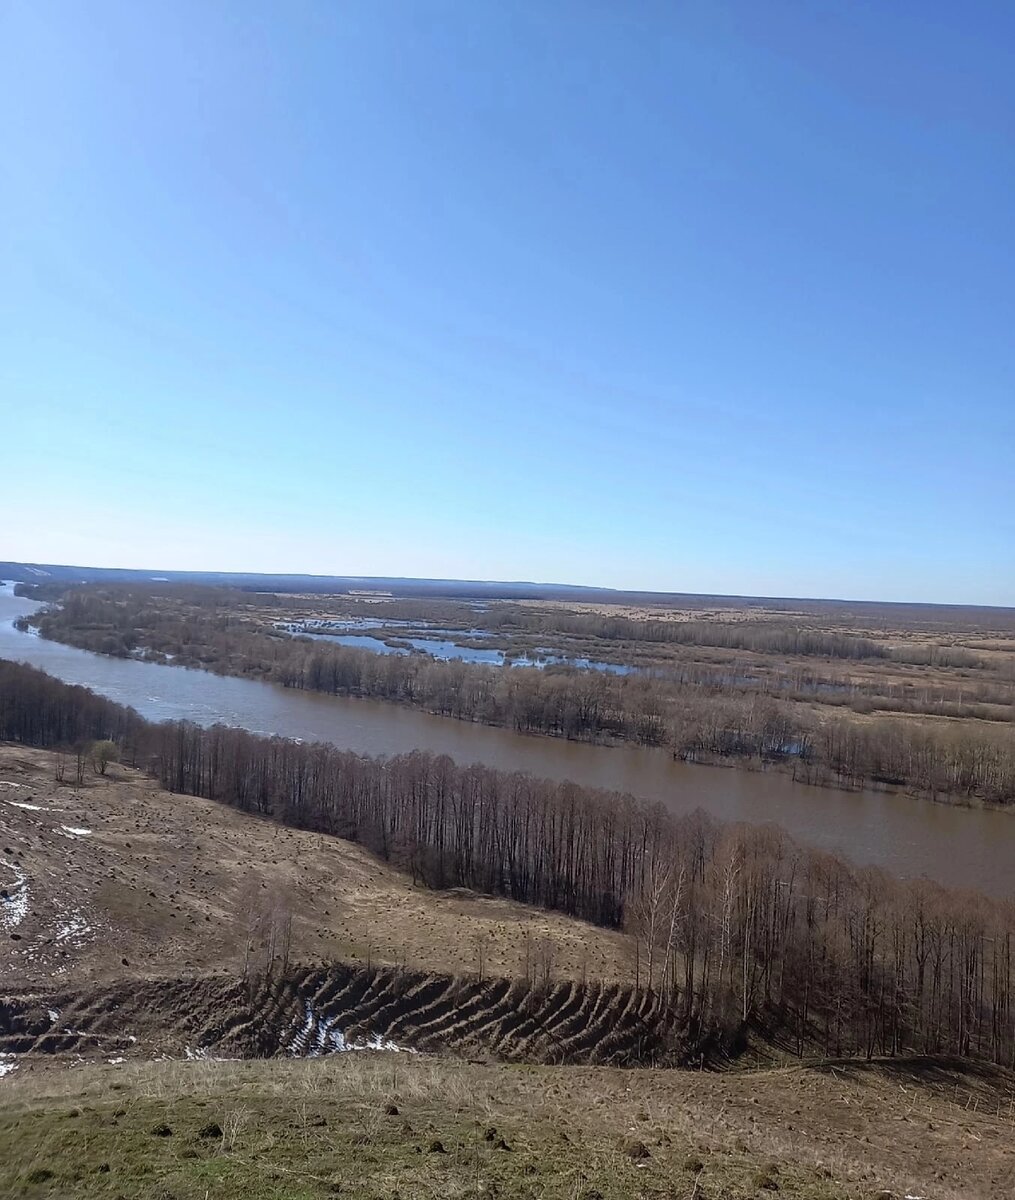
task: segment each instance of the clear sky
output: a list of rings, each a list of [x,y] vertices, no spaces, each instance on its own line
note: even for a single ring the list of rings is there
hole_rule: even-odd
[[[935,0],[689,2],[334,0],[318,3],[5,0],[0,8],[0,464],[5,499],[0,558],[123,566],[527,579],[675,590],[1015,604],[1015,5]]]

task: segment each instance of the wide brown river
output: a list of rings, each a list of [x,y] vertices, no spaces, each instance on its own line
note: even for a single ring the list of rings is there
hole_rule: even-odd
[[[262,733],[324,741],[370,755],[393,754],[418,748],[503,769],[519,769],[540,776],[625,791],[680,812],[701,808],[721,819],[778,823],[801,841],[839,853],[860,864],[877,864],[902,877],[926,876],[952,886],[976,888],[998,896],[1015,896],[1015,813],[960,808],[881,792],[854,792],[801,785],[782,773],[687,765],[674,761],[666,751],[635,747],[604,747],[530,735],[433,716],[395,705],[288,690],[276,685],[219,676],[202,671],[104,657],[16,631],[12,621],[37,606],[14,596],[10,586],[0,586],[0,657],[30,663],[65,681],[83,685],[135,709],[150,720],[187,719],[203,725],[222,723]]]

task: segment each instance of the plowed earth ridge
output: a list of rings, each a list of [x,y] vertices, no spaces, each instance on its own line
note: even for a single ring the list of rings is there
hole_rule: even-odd
[[[174,980],[132,981],[86,989],[38,992],[0,997],[0,1054],[146,1055],[164,1054],[230,1058],[303,1057],[353,1049],[399,1050],[484,1056],[507,1061],[624,1066],[653,1063],[678,1064],[685,1056],[687,1043],[675,1012],[650,992],[597,981],[582,983],[568,980],[539,987],[521,980],[469,978],[384,967],[337,964],[293,970],[282,980],[254,987],[240,979],[216,976]]]

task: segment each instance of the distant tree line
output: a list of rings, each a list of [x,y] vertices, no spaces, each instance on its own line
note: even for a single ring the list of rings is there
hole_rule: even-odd
[[[663,994],[681,1013],[691,1031],[733,1034],[759,1024],[801,1053],[817,1049],[830,1055],[945,1054],[1015,1063],[1014,963],[1015,905],[919,882],[898,882],[878,870],[854,868],[839,858],[800,847],[777,829],[720,825],[700,814],[679,818],[625,795],[455,763],[446,757],[417,753],[386,760],[218,727],[147,723],[131,712],[23,666],[0,662],[0,738],[51,747],[78,737],[118,737],[122,757],[143,766],[169,791],[202,796],[294,826],[357,840],[431,888],[465,887],[563,911],[603,925],[630,929],[639,951],[632,969],[638,984]]]
[[[489,627],[522,630],[548,635],[557,633],[627,642],[652,642],[713,647],[769,654],[813,656],[851,660],[881,659],[899,662],[978,668],[982,662],[980,656],[964,648],[934,645],[894,645],[849,633],[821,631],[787,621],[697,620],[665,621],[636,619],[622,616],[564,612],[557,610],[532,612],[515,607],[494,609],[484,615],[484,624]]]

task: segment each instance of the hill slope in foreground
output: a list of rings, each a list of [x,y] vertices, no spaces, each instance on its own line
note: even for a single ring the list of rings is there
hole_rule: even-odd
[[[88,767],[83,783],[55,783],[55,754],[0,743],[0,885],[10,896],[0,907],[0,931],[17,911],[19,940],[0,939],[0,978],[13,985],[115,981],[128,977],[165,978],[210,971],[241,972],[250,934],[287,914],[292,916],[290,957],[295,961],[382,962],[437,971],[519,975],[552,953],[554,976],[622,980],[633,975],[625,937],[563,916],[471,894],[426,892],[351,842],[291,828],[202,799],[165,792],[139,772],[117,765],[101,778]]]
[[[0,1195],[175,1198],[462,1196],[543,1197],[744,1197],[774,1193],[816,1200],[891,1194],[938,1200],[1015,1194],[1015,1076],[1006,1071],[924,1061],[795,1064],[716,1072],[544,1064],[561,1058],[615,1061],[668,1031],[656,1005],[631,989],[632,950],[625,936],[495,899],[427,892],[346,841],[284,828],[201,800],[160,792],[138,773],[112,766],[110,777],[57,784],[53,754],[0,745],[0,996]],[[237,982],[248,950],[288,907],[293,961],[347,964],[296,970],[285,986],[251,992]],[[420,1053],[368,1052],[305,1056],[354,1045],[410,1045]],[[276,1055],[242,1061],[151,1061],[187,1054]],[[433,1052],[464,1051],[470,1062]]]

